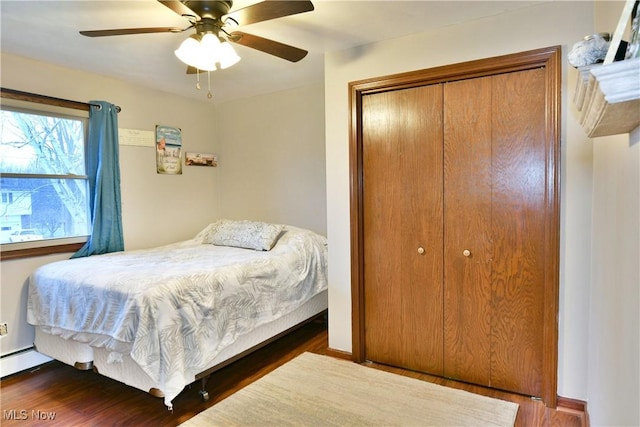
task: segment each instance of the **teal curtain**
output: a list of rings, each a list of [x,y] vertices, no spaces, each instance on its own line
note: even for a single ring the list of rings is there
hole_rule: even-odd
[[[117,109],[115,105],[102,101],[90,101],[87,156],[87,172],[90,190],[91,235],[85,245],[71,257],[75,258],[124,250],[124,244],[122,223],[119,158]]]

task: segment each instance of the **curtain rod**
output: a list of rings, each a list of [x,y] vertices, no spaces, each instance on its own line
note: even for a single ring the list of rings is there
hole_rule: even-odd
[[[102,105],[96,104],[94,104],[88,103],[89,106],[93,106],[98,108],[99,111],[102,107]],[[121,112],[121,107],[116,105],[114,106],[117,113]]]
[[[59,106],[81,109],[88,109],[92,106],[101,107],[101,105],[69,100],[31,93],[0,87],[0,95],[8,98],[27,101],[32,101],[36,100],[39,102]],[[121,107],[116,105],[115,108],[117,113],[121,112]]]

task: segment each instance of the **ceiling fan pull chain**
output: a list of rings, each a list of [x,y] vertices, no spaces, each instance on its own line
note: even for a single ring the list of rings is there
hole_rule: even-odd
[[[200,84],[199,80],[200,80],[199,78],[200,74],[198,69],[196,69],[196,73],[197,79],[196,87],[199,91],[201,88]]]
[[[210,79],[210,71],[207,71],[208,83],[208,91],[207,98],[210,99],[212,98],[211,88]]]

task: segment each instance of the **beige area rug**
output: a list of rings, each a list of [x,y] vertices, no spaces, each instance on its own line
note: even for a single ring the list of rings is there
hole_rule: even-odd
[[[518,408],[517,404],[445,387],[359,365],[352,362],[310,353],[304,353],[184,423],[180,427],[195,426],[440,426],[513,426]]]

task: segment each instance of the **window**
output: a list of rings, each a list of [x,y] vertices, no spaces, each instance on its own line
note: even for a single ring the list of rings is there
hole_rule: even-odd
[[[88,119],[88,109],[67,108],[38,102],[37,95],[28,101],[23,100],[7,99],[3,90],[0,119],[0,241],[3,251],[8,250],[86,242],[90,227],[88,179],[86,175],[85,159]]]

